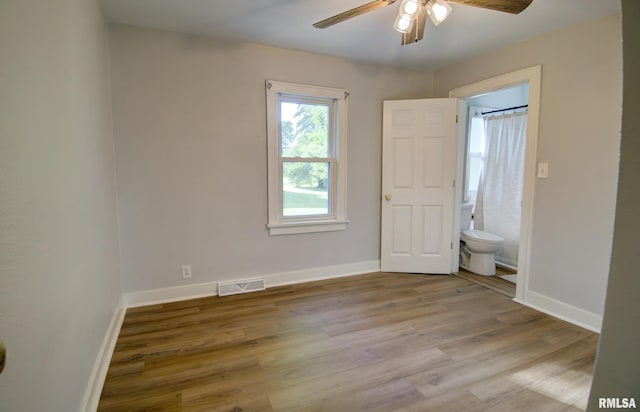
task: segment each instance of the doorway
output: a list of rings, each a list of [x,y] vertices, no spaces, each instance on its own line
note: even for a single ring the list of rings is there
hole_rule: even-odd
[[[479,230],[498,236],[504,240],[501,248],[495,253],[495,262],[497,266],[511,272],[517,272],[520,231],[522,195],[524,176],[524,163],[529,86],[527,82],[515,86],[490,92],[466,99],[468,110],[468,121],[462,198],[463,206],[473,212],[470,227],[462,229]],[[502,275],[503,278],[515,283],[516,275]]]
[[[522,85],[528,85],[527,105],[528,109],[528,120],[526,128],[526,142],[524,158],[524,174],[522,190],[522,199],[520,225],[520,233],[517,251],[517,261],[518,275],[516,281],[516,295],[514,301],[525,302],[529,283],[530,251],[532,228],[533,205],[535,178],[540,93],[541,73],[541,66],[535,66],[526,69],[492,78],[455,89],[450,92],[450,97],[471,101],[479,97],[494,92]],[[456,201],[456,211],[461,210],[464,196]],[[465,162],[460,162],[458,173],[463,176]],[[464,142],[459,142],[460,151],[466,151]],[[459,158],[465,155],[460,153]]]

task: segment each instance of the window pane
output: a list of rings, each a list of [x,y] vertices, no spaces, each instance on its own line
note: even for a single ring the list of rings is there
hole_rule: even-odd
[[[477,153],[484,154],[484,119],[479,117],[473,117],[471,127],[469,138],[469,153]]]
[[[281,102],[280,110],[281,152],[281,157],[296,157],[311,158],[315,157],[328,158],[328,132],[329,106],[320,104]]]
[[[472,196],[477,192],[480,178],[480,174],[482,169],[483,159],[478,155],[471,155],[469,159],[469,173],[468,192],[467,196]],[[475,203],[475,198],[469,200]]]
[[[328,162],[283,162],[283,216],[318,215],[329,215],[329,179],[330,175]]]
[[[473,117],[471,120],[471,126],[468,138],[469,137],[466,169],[467,167],[467,172],[466,193],[465,200],[470,202],[475,203],[478,186],[483,163],[484,145],[484,119],[481,117]]]

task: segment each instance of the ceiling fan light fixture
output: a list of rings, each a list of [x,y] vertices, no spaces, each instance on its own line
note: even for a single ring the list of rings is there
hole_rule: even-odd
[[[400,6],[399,13],[409,16],[413,19],[417,18],[419,11],[420,5],[418,4],[418,0],[403,0]]]
[[[399,13],[393,25],[394,29],[402,33],[410,33],[413,26],[414,20],[408,15],[403,13]]]
[[[393,25],[394,29],[402,33],[402,46],[411,44],[423,39],[427,13],[435,26],[443,22],[453,10],[448,2],[478,7],[484,9],[514,14],[518,14],[527,8],[535,0],[367,0],[369,2],[312,24],[315,28],[323,29],[377,9],[400,3],[398,14]]]
[[[452,7],[446,2],[442,0],[430,0],[426,5],[426,9],[429,16],[432,21],[436,26],[443,22],[452,12]]]

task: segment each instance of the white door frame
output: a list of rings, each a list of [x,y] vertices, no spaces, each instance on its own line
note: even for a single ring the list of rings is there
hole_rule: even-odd
[[[527,135],[526,144],[521,227],[518,262],[518,271],[515,301],[522,303],[526,302],[526,297],[529,286],[529,280],[534,198],[534,192],[536,180],[536,172],[537,147],[539,124],[540,96],[542,67],[538,65],[510,73],[494,77],[465,86],[450,90],[449,97],[463,99],[525,83],[529,85]]]

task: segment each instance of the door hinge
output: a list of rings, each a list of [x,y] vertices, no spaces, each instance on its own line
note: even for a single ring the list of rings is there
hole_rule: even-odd
[[[456,185],[456,181],[454,178],[453,182],[453,186],[455,189]]]
[[[450,245],[450,249],[453,250],[453,242],[451,242]]]
[[[458,119],[459,117],[456,113],[456,125],[458,123]]]

